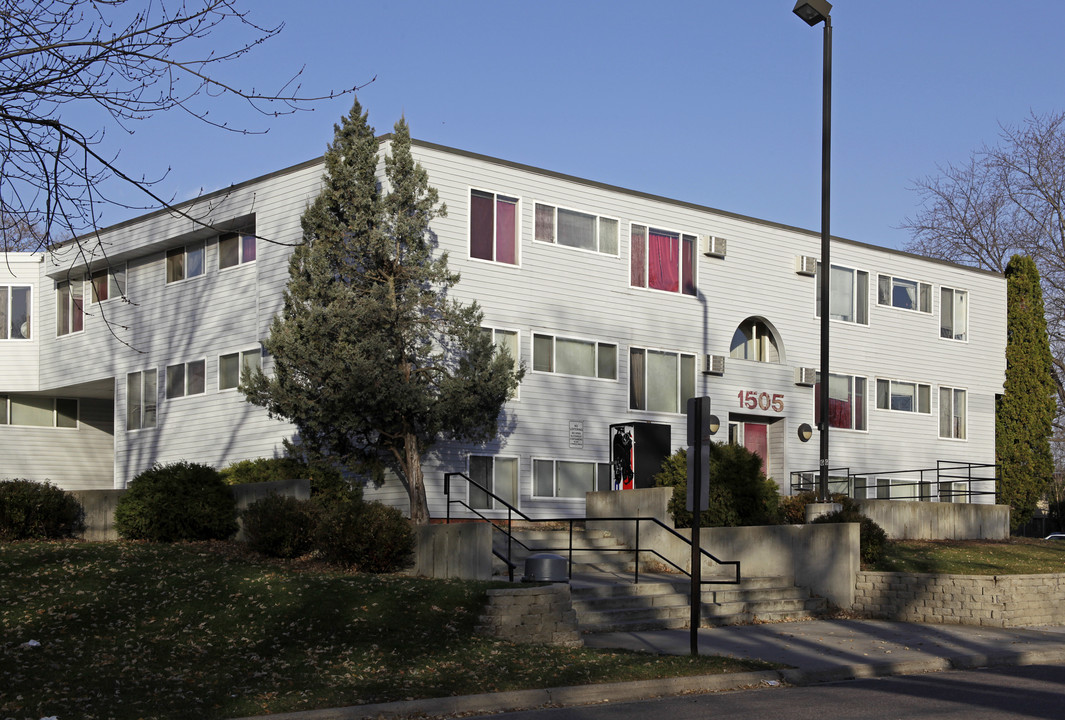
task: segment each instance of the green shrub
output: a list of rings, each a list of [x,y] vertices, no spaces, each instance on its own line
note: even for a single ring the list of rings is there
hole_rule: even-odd
[[[710,443],[710,487],[709,508],[702,513],[700,524],[705,527],[715,526],[768,525],[780,522],[779,489],[773,480],[765,478],[761,470],[761,461],[758,455],[738,445]],[[655,478],[655,485],[673,487],[673,495],[669,503],[669,510],[677,527],[691,527],[692,515],[686,510],[687,498],[687,450],[682,448],[664,461],[662,470]]]
[[[317,505],[311,501],[272,494],[249,505],[241,514],[246,542],[252,550],[271,557],[292,558],[304,555],[312,549],[317,518]]]
[[[398,509],[375,502],[367,503],[354,496],[342,497],[322,506],[316,529],[314,547],[325,561],[367,572],[392,572],[407,566],[411,561],[414,545],[414,535],[409,522]]]
[[[76,498],[48,482],[41,483],[23,479],[0,481],[0,541],[52,539],[70,537],[84,528],[84,510]]]
[[[323,495],[346,491],[353,486],[342,477],[338,470],[323,463],[309,464],[291,457],[259,458],[235,462],[219,471],[224,481],[228,485],[301,479],[310,479],[312,496]]]
[[[870,564],[879,561],[883,556],[887,541],[887,534],[879,524],[862,514],[856,501],[845,495],[832,495],[831,500],[841,505],[841,509],[822,516],[812,522],[819,523],[844,523],[849,522],[860,523],[860,554],[862,563]]]
[[[227,539],[237,531],[235,502],[231,490],[222,480],[217,470],[207,465],[181,461],[166,465],[157,464],[135,477],[117,504],[115,515],[115,527],[120,536],[126,539],[146,540],[162,542]]]
[[[791,496],[780,497],[781,522],[784,524],[806,524],[806,506],[812,502],[817,502],[817,493],[808,491]]]

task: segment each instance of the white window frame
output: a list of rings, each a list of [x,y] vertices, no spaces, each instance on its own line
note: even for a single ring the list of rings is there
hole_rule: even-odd
[[[846,378],[850,380],[850,392],[852,397],[857,397],[857,381],[861,380],[864,385],[864,391],[861,395],[862,402],[861,411],[863,428],[856,427],[855,419],[856,415],[852,407],[850,427],[842,427],[831,424],[831,417],[829,417],[830,430],[869,433],[869,400],[870,384],[867,377],[855,374],[830,372],[830,377]],[[814,412],[814,426],[818,421],[818,405],[820,401],[820,375],[818,371],[816,383],[813,388],[814,394],[814,401],[812,405]]]
[[[219,355],[217,359],[217,381],[216,385],[219,392],[226,392],[236,390],[239,388],[240,379],[243,375],[245,368],[257,368],[261,370],[262,366],[262,351],[261,346],[251,349],[236,351]],[[223,377],[223,373],[222,364],[224,359],[236,357],[238,364],[238,370],[237,383],[232,386],[222,387]],[[248,360],[254,358],[255,362],[249,364]]]
[[[63,430],[77,430],[80,425],[80,402],[77,398],[57,397],[46,397],[15,394],[0,395],[0,424],[12,427],[39,428]],[[49,425],[16,423],[12,421],[13,409],[13,404],[24,398],[47,401],[51,404],[51,420]],[[60,416],[59,406],[60,402],[74,402],[73,425],[60,425]]]
[[[830,320],[854,325],[869,326],[869,272],[854,267],[850,267],[833,263],[832,270],[836,270],[853,273],[853,281],[851,291],[851,302],[854,309],[854,320],[849,320],[839,317],[830,316]],[[817,262],[815,274],[815,317],[820,317],[821,294],[821,263]],[[859,277],[864,276],[866,288],[864,293],[861,292]],[[831,294],[829,301],[831,313]],[[864,311],[864,319],[861,318]]]
[[[593,470],[591,488],[584,493],[598,491],[600,472],[610,474],[610,463],[594,460],[541,457],[533,457],[531,471],[531,492],[532,498],[537,500],[548,499],[566,502],[584,502],[586,495],[559,495],[559,476],[558,469],[560,463],[583,465],[591,465]],[[538,464],[551,463],[551,494],[538,494],[537,489],[537,470]]]
[[[517,268],[521,266],[522,255],[521,251],[522,237],[522,199],[519,195],[488,190],[482,188],[470,186],[466,196],[468,201],[467,226],[466,240],[467,244],[467,255],[470,260],[478,262],[484,262],[503,267]],[[473,213],[473,197],[475,193],[491,196],[493,213],[492,218],[492,259],[484,258],[474,256],[472,251]],[[502,261],[497,258],[497,240],[498,226],[497,215],[498,203],[501,199],[506,202],[513,202],[515,209],[515,225],[514,254],[515,258],[513,263]]]
[[[82,277],[72,278],[55,282],[56,308],[56,337],[62,337],[82,333],[85,329],[87,298],[92,292],[91,282]],[[60,328],[60,323],[63,317],[60,310],[65,310],[66,323]],[[80,316],[81,322],[81,328],[75,328],[75,319]],[[74,291],[76,288],[80,288],[80,295],[76,299]],[[65,309],[60,307],[65,305]]]
[[[516,329],[492,326],[481,326],[482,331],[489,333],[493,343],[496,348],[502,347],[499,338],[500,333],[515,337],[515,348],[513,360],[513,370],[517,372],[521,364],[521,331]],[[511,399],[515,401],[520,399],[520,389],[521,385],[520,382]]]
[[[580,251],[606,255],[612,257],[620,257],[620,238],[621,224],[620,219],[557,204],[542,202],[534,202],[534,227],[533,238],[534,242]],[[558,217],[559,211],[585,216],[594,219],[595,248],[587,248],[572,244],[561,242],[558,231]],[[613,251],[603,250],[604,222],[608,224],[614,223]],[[551,216],[550,239],[541,238],[542,231],[548,229],[540,223],[540,208],[550,212]]]
[[[27,285],[18,285],[10,284],[0,284],[0,295],[2,295],[2,313],[0,313],[0,341],[29,341],[33,339],[34,330],[33,315],[33,286]],[[15,290],[25,290],[27,294],[25,323],[27,332],[24,337],[11,337],[12,313],[13,298]]]
[[[876,409],[880,411],[897,412],[909,414],[931,414],[932,399],[931,384],[890,378],[878,378],[876,380]],[[914,385],[914,395],[916,406],[913,410],[902,410],[891,407],[895,393],[893,388],[897,385]],[[881,383],[888,383],[888,407],[882,407],[880,403],[880,391]],[[921,388],[926,388],[927,393],[927,409],[920,411],[920,394]]]
[[[971,313],[968,290],[943,286],[940,290],[940,338],[954,342],[968,342],[969,338],[968,326]],[[957,297],[960,293],[965,299],[965,327],[959,339],[955,326],[955,319],[957,303]],[[944,326],[944,317],[943,296],[949,292],[951,300],[949,305],[951,325],[949,329]]]
[[[175,400],[188,397],[205,394],[207,385],[207,370],[206,359],[202,358],[182,363],[175,363],[165,366],[164,371],[164,396],[166,400]],[[197,391],[191,391],[190,386],[192,375],[190,371],[190,366],[202,363],[204,376],[203,379],[203,388]],[[182,390],[181,394],[171,395],[170,370],[176,368],[182,368]]]
[[[933,299],[932,294],[932,284],[898,276],[877,273],[877,305],[885,307],[890,307],[910,312],[918,312],[924,314],[932,314]],[[895,297],[896,283],[912,284],[915,288],[916,298],[915,307],[908,308],[895,304]],[[886,279],[888,286],[888,294],[886,302],[881,294],[882,286]]]
[[[618,344],[598,341],[590,339],[556,335],[548,333],[532,332],[532,350],[533,356],[532,369],[535,374],[551,374],[566,377],[575,377],[612,382],[618,382]],[[585,344],[593,346],[593,360],[595,375],[569,373],[562,373],[557,371],[557,347],[558,341],[566,341]],[[537,338],[545,338],[551,341],[550,369],[537,369]],[[614,348],[613,377],[600,376],[601,362],[600,354],[603,348]]]
[[[948,440],[967,441],[968,437],[967,429],[968,401],[968,394],[967,389],[950,386],[940,386],[938,391],[939,413],[939,438]],[[943,405],[944,391],[948,394],[950,404],[947,409],[950,420],[948,434],[943,434],[944,428]],[[964,408],[960,418],[961,427],[959,433],[955,421],[957,417],[955,413],[957,402],[958,392],[963,399]]]
[[[741,322],[737,327],[730,342],[730,358],[754,362],[771,363],[779,363],[781,354],[776,335],[765,320],[758,318],[750,317]],[[736,344],[737,335],[742,333],[744,343]],[[748,357],[748,350],[753,347],[753,353],[758,357]],[[745,332],[745,328],[751,331],[749,335]]]
[[[220,233],[216,241],[217,250],[218,268],[220,272],[253,263],[258,259],[258,241],[254,228],[244,229]],[[237,258],[235,263],[223,265],[223,254],[222,247],[223,241],[235,238],[237,247]],[[253,244],[254,250],[250,259],[246,258],[246,252],[245,243],[249,239]]]
[[[630,222],[629,245],[630,260],[629,265],[629,287],[659,293],[664,293],[671,296],[697,298],[699,293],[700,281],[698,269],[699,247],[699,234],[669,228],[652,223],[640,222]],[[676,291],[650,287],[650,269],[648,260],[650,249],[650,235],[652,230],[664,235],[678,237],[678,287]],[[633,284],[632,271],[632,262],[635,252],[632,239],[635,228],[642,228],[644,235],[643,262],[643,273],[642,284]],[[684,245],[687,240],[691,240],[692,252],[691,269],[693,293],[686,293],[684,287]]]
[[[473,453],[466,456],[467,464],[467,476],[474,480],[471,464],[471,460],[476,457],[491,460],[492,473],[490,490],[495,494],[502,496],[498,491],[496,471],[497,461],[501,460],[514,463],[514,496],[511,504],[516,508],[520,509],[521,488],[520,465],[520,460],[519,456],[499,455],[485,455]],[[489,503],[485,505],[477,505],[475,495],[480,494],[480,490],[473,487],[472,483],[467,483],[467,504],[476,510],[495,511],[506,511],[505,506],[496,506],[495,499],[488,496],[484,498]]]
[[[105,268],[99,269],[90,273],[86,279],[87,287],[86,292],[89,304],[98,304],[126,296],[127,269],[125,262]],[[102,276],[106,279],[105,287],[108,295],[101,299],[98,294],[96,279]]]
[[[696,396],[698,371],[697,362],[698,354],[674,350],[631,346],[629,350],[629,412],[649,412],[671,414],[684,414],[686,410],[686,402],[688,398],[684,397],[684,358],[690,358],[692,366],[691,380],[692,397]],[[648,378],[647,359],[649,353],[668,354],[676,356],[677,370],[677,407],[676,411],[648,409],[647,376]],[[643,407],[637,407],[634,396],[633,367],[632,357],[634,351],[644,353],[644,375],[642,383],[644,395],[642,403]]]
[[[131,432],[155,428],[158,424],[158,404],[159,400],[158,371],[154,368],[127,373],[126,379],[126,432]],[[138,422],[136,427],[130,427],[130,420],[132,412],[129,389],[131,382],[135,376],[138,387],[138,394],[140,401],[138,412]],[[149,404],[145,401],[148,394],[145,390],[147,386],[145,381],[149,374],[153,377],[152,386],[154,390],[154,402]],[[151,424],[145,424],[146,409],[151,407]]]
[[[207,256],[205,240],[190,242],[180,246],[167,249],[164,254],[164,276],[166,285],[173,285],[191,280],[206,275]],[[170,258],[180,252],[182,259],[182,275],[171,280]],[[202,256],[199,271],[196,275],[189,275],[189,255],[198,251]]]

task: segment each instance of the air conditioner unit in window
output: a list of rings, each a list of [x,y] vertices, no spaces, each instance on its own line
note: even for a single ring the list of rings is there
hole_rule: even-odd
[[[701,249],[704,255],[711,257],[717,257],[722,258],[726,256],[727,242],[725,238],[714,236],[701,236]]]
[[[796,272],[801,275],[814,276],[817,270],[818,259],[814,256],[798,256],[796,259]]]
[[[720,355],[705,355],[705,365],[704,374],[720,375],[724,375],[725,365],[725,357]]]
[[[795,381],[797,385],[812,386],[816,384],[817,380],[817,368],[801,367],[803,368],[796,368],[796,379]]]

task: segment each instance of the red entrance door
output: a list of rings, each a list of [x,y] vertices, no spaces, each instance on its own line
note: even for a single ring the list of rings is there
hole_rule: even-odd
[[[767,466],[768,454],[768,446],[767,431],[768,425],[752,423],[745,423],[743,436],[745,448],[759,455],[761,459],[762,469],[763,474],[768,477],[768,470]]]

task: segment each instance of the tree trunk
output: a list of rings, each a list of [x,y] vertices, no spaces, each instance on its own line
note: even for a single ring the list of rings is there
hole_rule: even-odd
[[[408,482],[411,521],[416,525],[426,525],[429,521],[429,516],[425,488],[417,439],[414,434],[408,433],[405,437],[404,448],[406,459],[406,474]]]

